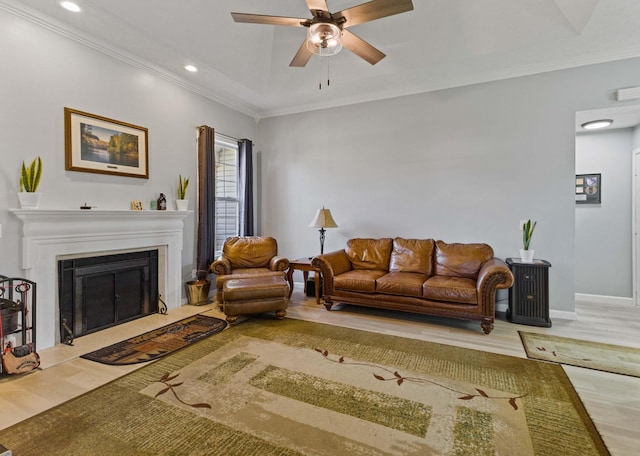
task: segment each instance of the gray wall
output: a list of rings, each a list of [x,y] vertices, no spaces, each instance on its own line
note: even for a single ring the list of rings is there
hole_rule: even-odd
[[[343,247],[348,238],[366,236],[434,237],[450,242],[488,242],[500,258],[517,256],[521,242],[518,221],[530,218],[539,222],[532,243],[536,256],[550,261],[550,303],[553,310],[571,312],[575,310],[574,263],[575,214],[574,193],[575,157],[575,112],[614,105],[612,93],[618,88],[635,85],[640,71],[640,58],[362,104],[261,120],[257,131],[263,157],[262,232],[277,237],[282,254],[293,257],[318,254],[318,231],[307,227],[316,209],[324,205],[330,208],[340,228],[328,230],[325,252]]]
[[[575,237],[576,257],[575,280],[576,293],[620,297],[632,297],[632,168],[633,130],[629,128],[594,133],[580,134],[576,136],[576,174],[602,173],[601,205],[576,204]]]
[[[44,173],[39,190],[44,194],[41,207],[57,209],[77,208],[85,202],[100,209],[128,209],[131,199],[143,200],[145,206],[161,192],[167,194],[169,207],[173,207],[179,173],[192,178],[188,194],[191,209],[195,208],[196,156],[196,126],[204,124],[214,126],[218,131],[237,137],[255,138],[256,126],[254,119],[183,89],[149,72],[115,59],[0,10],[0,58],[2,65],[0,76],[0,161],[0,221],[3,231],[0,241],[0,274],[21,276],[21,224],[7,209],[18,207],[17,196],[20,164],[39,155],[43,159]],[[65,171],[64,131],[63,110],[65,106],[146,127],[149,131],[150,180]],[[194,215],[186,219],[182,265],[185,278],[189,278],[194,262]]]

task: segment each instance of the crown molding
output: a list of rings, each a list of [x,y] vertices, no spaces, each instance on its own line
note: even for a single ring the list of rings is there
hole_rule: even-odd
[[[253,118],[256,122],[263,118],[276,117],[406,96],[501,80],[550,72],[632,58],[640,57],[640,47],[632,47],[571,58],[560,58],[553,61],[519,67],[453,77],[443,82],[428,81],[428,78],[415,77],[425,82],[394,87],[390,89],[366,94],[348,96],[294,105],[274,104],[269,108],[269,100],[245,87],[239,87],[238,83],[217,72],[216,77],[220,78],[220,90],[212,90],[189,81],[169,71],[159,67],[133,54],[75,30],[12,0],[0,0],[0,10],[4,10],[21,18],[111,57],[153,74],[160,78],[189,91]],[[245,92],[243,97],[228,95],[241,90]],[[261,100],[262,109],[258,104],[250,102],[252,98]]]
[[[0,3],[0,9],[10,13],[43,28],[132,66],[146,71],[166,81],[251,117],[257,120],[258,114],[255,109],[232,98],[222,96],[198,85],[190,82],[171,72],[157,66],[137,56],[94,37],[90,37],[83,33],[22,5],[18,6],[3,0]],[[235,83],[229,80],[229,84]]]

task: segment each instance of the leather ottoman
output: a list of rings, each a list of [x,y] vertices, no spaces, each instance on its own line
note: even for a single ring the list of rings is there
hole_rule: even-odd
[[[279,276],[244,278],[228,280],[224,284],[222,294],[223,305],[222,309],[230,326],[235,324],[238,315],[244,315],[275,311],[276,318],[281,319],[286,315],[289,299],[289,286],[283,277]]]

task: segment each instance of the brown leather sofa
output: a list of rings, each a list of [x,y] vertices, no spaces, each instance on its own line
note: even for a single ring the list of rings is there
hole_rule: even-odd
[[[494,327],[496,289],[510,288],[513,283],[513,275],[504,261],[494,257],[493,249],[488,244],[473,244],[447,243],[430,239],[410,239],[396,238],[370,239],[356,238],[348,241],[346,249],[317,256],[312,261],[312,265],[321,271],[323,282],[323,300],[328,311],[336,303],[345,303],[394,310],[480,321],[484,334],[489,334]]]
[[[219,305],[223,304],[222,294],[225,281],[235,279],[280,276],[286,281],[285,274],[289,267],[289,259],[277,255],[277,241],[271,237],[246,236],[244,237],[231,237],[226,239],[220,257],[211,264],[209,269],[211,273],[216,274],[216,300]]]

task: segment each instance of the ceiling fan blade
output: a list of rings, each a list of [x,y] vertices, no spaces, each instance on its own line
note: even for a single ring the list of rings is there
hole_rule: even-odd
[[[307,63],[313,54],[307,47],[307,39],[305,39],[294,57],[291,62],[289,66],[296,67],[304,67]]]
[[[275,25],[290,26],[301,27],[303,22],[309,21],[307,20],[309,19],[275,16],[231,12],[231,14],[235,22]]]
[[[316,10],[319,10],[328,11],[328,7],[326,1],[327,0],[306,0],[308,7],[313,14]]]
[[[355,54],[367,61],[372,65],[374,65],[385,57],[386,55],[380,51],[348,30],[344,29],[341,38],[341,44]]]
[[[349,8],[333,14],[334,19],[342,17],[346,19],[345,27],[350,27],[355,25],[389,16],[394,15],[413,10],[413,5],[411,0],[374,0]]]

